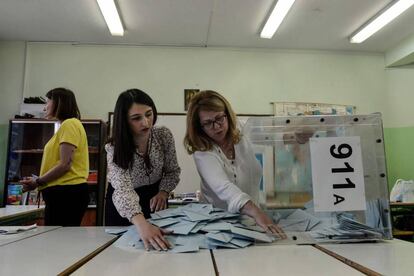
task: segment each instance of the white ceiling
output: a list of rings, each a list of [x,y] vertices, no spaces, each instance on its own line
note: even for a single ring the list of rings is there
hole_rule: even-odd
[[[414,34],[414,7],[412,7],[391,23],[362,44],[350,44],[347,38],[358,28],[393,0],[297,0],[272,40],[260,39],[258,34],[275,1],[271,0],[117,0],[117,2],[126,31],[124,37],[111,37],[95,0],[0,0],[0,40],[48,41],[111,44],[151,45],[241,47],[266,48],[341,50],[383,52],[395,46],[408,36]]]

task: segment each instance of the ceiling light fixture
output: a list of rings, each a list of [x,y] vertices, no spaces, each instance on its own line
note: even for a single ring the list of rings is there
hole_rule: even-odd
[[[97,2],[103,15],[107,25],[110,31],[112,36],[123,36],[124,34],[124,29],[121,22],[120,17],[115,4],[113,0],[97,0]]]
[[[361,43],[386,25],[414,4],[414,0],[399,0],[394,3],[379,13],[379,14],[369,21],[369,23],[350,38],[350,43]]]
[[[275,33],[292,6],[295,1],[296,0],[278,0],[272,12],[269,17],[260,34],[261,39],[262,38],[271,39]]]

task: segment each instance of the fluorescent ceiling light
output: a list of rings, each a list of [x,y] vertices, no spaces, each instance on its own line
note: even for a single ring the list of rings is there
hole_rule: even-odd
[[[124,30],[117,10],[115,5],[114,0],[97,0],[97,2],[103,15],[107,25],[111,33],[111,35],[116,36],[123,36],[124,34]]]
[[[272,12],[262,30],[260,34],[260,37],[269,39],[273,37],[274,33],[275,33],[282,22],[284,18],[292,6],[295,1],[296,0],[278,0]]]
[[[398,16],[414,4],[414,0],[401,0],[397,1],[386,9],[382,11],[379,15],[363,28],[350,38],[350,43],[361,43],[379,30]]]

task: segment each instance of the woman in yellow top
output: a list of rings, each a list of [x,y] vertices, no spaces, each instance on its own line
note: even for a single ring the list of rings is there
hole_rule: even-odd
[[[58,120],[60,127],[45,146],[41,164],[40,177],[28,177],[21,181],[24,186],[24,190],[31,190],[38,188],[42,193],[43,198],[45,202],[45,225],[79,226],[87,207],[89,198],[88,193],[87,179],[89,171],[89,163],[87,137],[83,126],[80,120],[80,113],[76,101],[74,93],[68,89],[64,88],[56,88],[51,90],[46,94],[47,100],[45,108],[45,119]]]

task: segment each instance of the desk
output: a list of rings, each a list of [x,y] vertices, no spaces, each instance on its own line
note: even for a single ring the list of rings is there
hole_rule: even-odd
[[[51,231],[0,247],[0,275],[42,275],[56,275],[60,273],[65,276],[83,264],[116,240],[116,236],[110,235],[105,233],[104,227],[64,227]]]
[[[155,276],[180,275],[215,276],[213,264],[209,250],[205,250],[195,253],[183,253],[179,254],[156,252],[145,252],[144,250],[126,249],[121,249],[112,245],[101,253],[72,274],[77,276],[90,275],[148,275]]]
[[[265,275],[305,275],[309,276],[314,275],[348,275],[364,275],[351,267],[331,257],[311,246],[305,245],[264,245],[262,246],[254,246],[243,249],[231,250],[214,250],[213,252],[219,275],[236,275],[240,276]]]
[[[30,221],[34,221],[42,216],[44,212],[44,206],[40,206],[40,208],[36,205],[6,205],[6,207],[0,209],[0,225],[20,225],[26,222]]]
[[[14,234],[0,235],[0,246],[4,246],[8,244],[28,238],[34,236],[54,230],[60,228],[60,226],[39,226],[34,229],[29,230]]]
[[[345,244],[332,244],[318,245],[319,248],[325,249],[328,254],[340,256],[346,258],[346,263],[353,266],[356,264],[383,275],[396,275],[400,276],[409,275],[414,275],[413,255],[414,251],[414,244],[409,242],[393,239],[395,240],[373,243]]]

